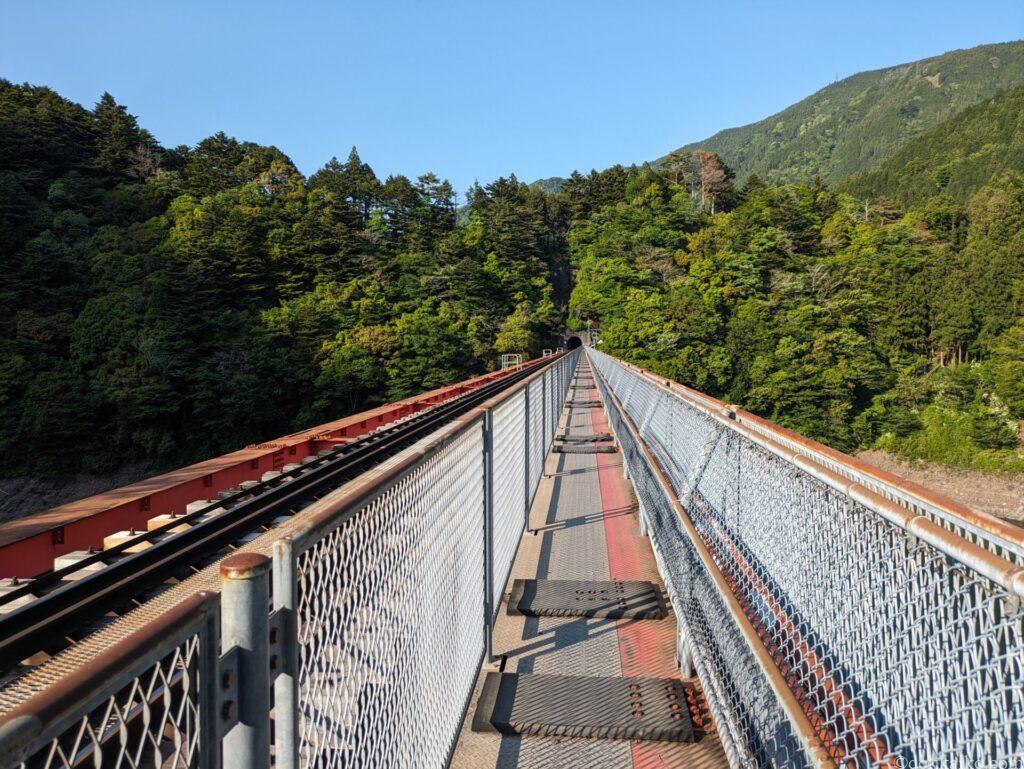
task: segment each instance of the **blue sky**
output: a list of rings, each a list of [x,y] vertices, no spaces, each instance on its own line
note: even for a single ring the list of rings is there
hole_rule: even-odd
[[[683,143],[767,116],[837,78],[977,44],[1024,38],[1024,1],[794,2],[511,2],[258,2],[19,2],[0,0],[0,77],[50,86],[69,98],[90,106],[107,89],[166,145],[191,144],[221,129],[242,139],[277,145],[307,174],[354,145],[380,175],[434,171],[463,191],[476,179],[484,183],[511,172],[525,180],[654,158]]]

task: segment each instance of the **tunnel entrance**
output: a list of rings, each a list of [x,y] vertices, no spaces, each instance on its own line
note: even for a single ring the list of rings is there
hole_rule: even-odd
[[[567,349],[572,350],[576,349],[582,346],[582,342],[580,337],[574,335],[568,337],[567,342]]]

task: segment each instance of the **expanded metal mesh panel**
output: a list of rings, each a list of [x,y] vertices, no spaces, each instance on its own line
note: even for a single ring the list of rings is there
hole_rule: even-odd
[[[208,654],[198,632],[184,639],[181,644],[131,678],[113,694],[89,704],[87,712],[55,735],[18,766],[25,769],[79,769],[86,766],[98,769],[131,769],[156,767],[162,769],[187,769],[198,765],[200,745],[198,657],[201,651]]]
[[[1024,549],[1019,542],[1012,542],[982,529],[970,522],[964,520],[901,489],[890,486],[823,454],[816,454],[815,459],[830,470],[851,479],[880,495],[926,517],[955,534],[1019,566],[1024,566]],[[777,434],[771,434],[770,438],[799,451],[806,451],[806,447]],[[769,435],[759,423],[743,421],[747,427],[758,433]]]
[[[694,738],[693,724],[685,705],[685,692],[680,679],[610,676],[488,672],[473,721],[473,731],[498,732],[508,735],[630,740],[692,742]]]
[[[448,759],[477,670],[483,646],[483,432],[479,422],[431,455],[381,495],[349,517],[298,557],[300,673],[300,751],[305,764],[318,767],[440,767]]]
[[[494,488],[493,494],[494,548],[494,560],[495,578],[493,584],[494,591],[492,607],[498,607],[525,523],[526,488],[525,423],[525,393],[521,392],[493,410]]]
[[[666,471],[695,528],[831,753],[839,760],[857,766],[878,766],[897,759],[914,766],[995,766],[1024,756],[1024,613],[1017,596],[910,533],[601,353],[589,353]],[[769,690],[709,580],[693,546],[616,413],[614,422],[665,579],[734,765],[793,766],[799,762],[799,748]]]

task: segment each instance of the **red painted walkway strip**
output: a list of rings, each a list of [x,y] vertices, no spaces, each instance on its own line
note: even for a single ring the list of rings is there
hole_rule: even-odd
[[[622,454],[596,454],[610,578],[614,580],[645,580],[661,584],[656,564],[648,540],[640,534],[636,514],[636,505],[629,483],[622,475]],[[670,622],[649,621],[622,621],[617,624],[621,671],[623,676],[680,677],[676,664],[674,624]],[[635,742],[631,745],[634,769],[658,769],[673,765],[676,752],[657,742]],[[593,432],[610,432],[605,412],[596,409],[591,412]],[[590,392],[590,398],[598,399],[600,394],[595,389]]]

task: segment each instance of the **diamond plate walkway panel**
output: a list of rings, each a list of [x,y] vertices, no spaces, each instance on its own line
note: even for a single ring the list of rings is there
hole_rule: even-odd
[[[515,579],[550,579],[591,581],[648,580],[663,588],[648,541],[640,535],[636,514],[636,501],[628,481],[623,479],[620,454],[550,454],[531,512],[531,533],[524,534],[502,600],[506,602]],[[494,639],[494,653],[504,659],[503,672],[593,676],[680,677],[675,661],[676,624],[672,613],[662,620],[616,620],[603,618],[510,616],[505,604],[499,609]],[[577,767],[715,769],[728,765],[710,718],[701,708],[697,679],[683,681],[699,742],[687,743],[505,735],[471,731],[471,723],[486,673],[499,670],[498,664],[482,670],[451,765],[457,769],[484,769],[488,767],[542,769],[573,769]],[[602,409],[566,406],[558,432],[570,436],[587,436],[610,431]],[[600,400],[585,358],[581,360],[574,397],[583,402]]]

